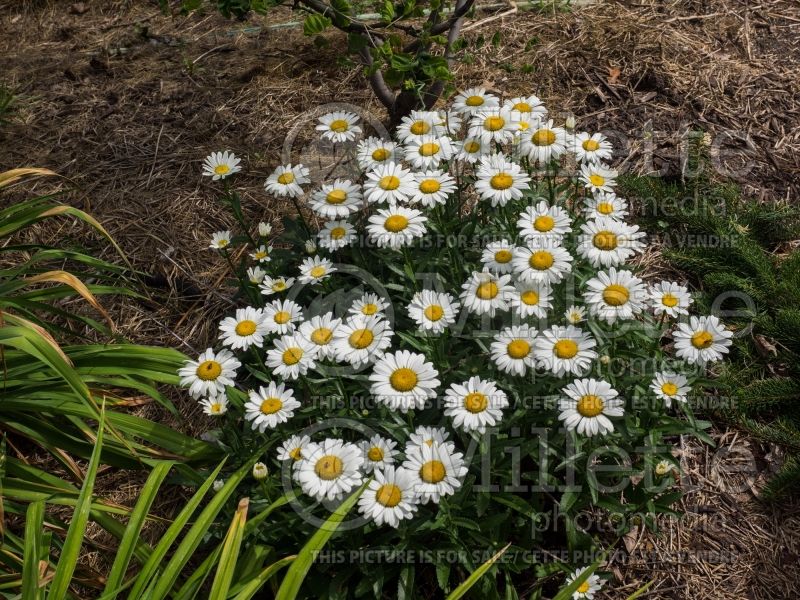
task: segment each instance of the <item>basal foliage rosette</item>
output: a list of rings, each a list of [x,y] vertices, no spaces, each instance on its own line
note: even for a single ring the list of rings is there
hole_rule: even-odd
[[[355,559],[330,569],[351,596],[391,588],[429,561],[441,589],[449,588],[451,571],[471,572],[481,562],[474,549],[493,551],[511,541],[511,559],[497,568],[506,575],[483,590],[487,598],[506,592],[535,563],[540,574],[585,562],[567,558],[566,565],[542,566],[541,548],[588,549],[603,535],[603,518],[619,523],[640,512],[648,525],[678,497],[671,491],[674,441],[679,434],[703,434],[687,399],[702,394],[708,366],[726,354],[732,335],[715,316],[690,316],[691,294],[680,282],[645,280],[634,260],[647,250],[647,235],[628,219],[633,207],[614,193],[617,172],[607,164],[614,150],[604,135],[559,127],[536,96],[501,99],[479,88],[459,94],[450,108],[406,116],[391,140],[371,136],[354,113],[325,114],[313,128],[340,156],[338,171],[318,182],[302,164],[279,165],[264,184],[268,195],[296,205],[299,217],[285,220],[285,233],[274,238],[268,225],[248,226],[230,182],[241,162],[229,152],[207,158],[204,174],[221,181],[242,231],[214,233],[210,247],[228,260],[239,283],[235,309],[219,323],[219,343],[181,369],[182,384],[217,422],[211,436],[238,461],[263,452],[271,474],[259,490],[300,495],[284,529],[262,534],[274,544],[299,539],[308,515],[321,514],[369,481],[357,505],[363,519],[337,542],[340,548],[454,552],[449,559],[366,563]],[[591,597],[601,584],[595,576],[579,597]]]

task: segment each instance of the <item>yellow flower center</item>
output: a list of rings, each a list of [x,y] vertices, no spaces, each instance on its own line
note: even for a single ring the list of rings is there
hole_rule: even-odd
[[[328,328],[324,327],[320,327],[312,332],[310,337],[312,342],[318,345],[327,345],[330,341],[332,337],[332,330]]]
[[[441,187],[440,183],[434,179],[426,179],[421,182],[419,186],[420,191],[426,194],[431,194],[439,191]]]
[[[430,125],[425,121],[415,121],[410,127],[410,132],[415,135],[422,135],[427,134],[430,130]]]
[[[539,304],[539,296],[537,292],[532,290],[527,290],[520,295],[520,298],[523,303],[530,306]]]
[[[438,460],[432,460],[423,464],[419,473],[422,480],[427,483],[431,483],[435,484],[440,482],[445,479],[446,471],[444,464]]]
[[[665,394],[669,396],[673,396],[677,394],[678,390],[677,385],[671,382],[665,382],[661,387],[661,391]]]
[[[301,460],[302,456],[302,450],[300,446],[289,451],[289,455],[294,461],[298,461]]]
[[[483,97],[478,95],[473,95],[466,98],[465,102],[466,106],[475,107],[483,105],[485,101]]]
[[[577,355],[579,350],[578,345],[575,341],[568,339],[562,339],[555,343],[553,351],[556,356],[561,359],[571,359]]]
[[[198,365],[196,372],[198,378],[204,381],[212,381],[217,379],[222,374],[222,366],[217,361],[211,360],[206,360]]]
[[[603,411],[604,403],[602,399],[599,396],[588,394],[581,397],[578,402],[576,408],[579,414],[585,417],[595,417]]]
[[[489,116],[484,121],[484,129],[488,131],[497,131],[501,129],[505,126],[505,121],[502,117],[498,116]]]
[[[404,230],[408,225],[409,221],[405,216],[401,215],[392,215],[385,220],[384,226],[387,231],[395,233]]]
[[[346,233],[345,228],[341,227],[336,227],[330,230],[330,235],[331,239],[335,240],[339,240],[345,237]]]
[[[222,403],[218,402],[213,402],[210,406],[210,410],[211,414],[220,414],[222,411],[223,407]]]
[[[337,133],[342,133],[348,130],[348,121],[341,119],[336,119],[330,123],[330,130]]]
[[[507,345],[507,352],[510,357],[514,359],[522,359],[528,356],[531,348],[529,343],[527,341],[518,339],[511,342]]]
[[[698,349],[705,349],[710,347],[713,343],[713,335],[707,331],[703,330],[695,333],[691,338],[691,342],[694,347]]]
[[[291,366],[298,363],[301,359],[303,355],[303,350],[298,347],[291,347],[284,351],[282,357],[283,363],[286,365]]]
[[[539,146],[548,146],[554,144],[556,140],[556,134],[552,130],[546,129],[540,129],[533,133],[532,138],[531,138],[534,145]]]
[[[287,311],[279,311],[275,313],[273,318],[275,323],[281,325],[289,322],[291,318],[291,314]]]
[[[505,264],[511,261],[513,257],[512,251],[505,249],[496,252],[494,256],[495,261],[501,264]]]
[[[367,456],[370,460],[374,462],[382,461],[384,457],[383,451],[380,447],[374,446],[368,450]]]
[[[378,312],[379,308],[377,304],[371,303],[367,303],[362,307],[361,312],[366,315],[372,315]]]
[[[597,208],[598,212],[604,215],[608,215],[613,213],[614,209],[613,204],[607,202],[603,202],[598,204]]]
[[[596,187],[602,187],[605,183],[605,178],[598,174],[594,173],[589,176],[589,180],[592,185]]]
[[[400,179],[393,175],[388,175],[381,178],[379,182],[379,187],[383,189],[383,190],[392,191],[396,189],[400,186]]]
[[[391,156],[391,152],[385,148],[377,148],[372,152],[371,156],[373,160],[381,162],[386,160]]]
[[[347,198],[347,194],[344,190],[338,189],[334,189],[329,192],[326,196],[327,203],[337,205],[343,203]]]
[[[535,218],[533,225],[535,229],[540,232],[546,232],[552,230],[554,226],[554,220],[551,216],[547,215],[542,215]]]
[[[582,144],[583,149],[588,152],[594,152],[600,148],[600,143],[592,139],[586,139]]]
[[[230,170],[230,167],[226,164],[218,164],[214,169],[214,173],[218,175],[223,175],[227,174]]]
[[[541,271],[549,269],[554,264],[554,259],[551,253],[547,251],[541,250],[532,254],[529,259],[529,265],[534,269]]]
[[[588,592],[590,587],[588,581],[584,581],[576,590],[578,593],[582,593],[584,594]]]
[[[374,335],[372,331],[368,329],[360,329],[352,332],[348,339],[349,345],[355,349],[363,349],[368,347],[374,341]]]
[[[342,475],[343,471],[343,465],[342,461],[339,457],[332,455],[325,455],[318,460],[315,465],[315,472],[319,478],[326,481],[330,481],[335,479]]]
[[[420,156],[432,156],[439,152],[440,148],[438,144],[432,142],[430,143],[425,143],[420,146],[419,151]]]
[[[670,293],[665,293],[662,298],[662,304],[667,307],[671,308],[678,305],[679,301],[677,297]]]
[[[472,154],[470,153],[475,153],[480,150],[480,146],[479,142],[475,141],[470,141],[465,143],[463,147],[466,152]]]
[[[243,320],[236,325],[235,329],[235,333],[240,336],[249,336],[255,333],[257,328],[257,324],[251,320]]]
[[[220,247],[224,247],[228,246],[230,240],[223,238],[217,242],[217,245]]]
[[[493,189],[500,190],[504,190],[510,188],[513,184],[513,178],[509,175],[505,173],[498,173],[490,178],[490,184]]]
[[[380,504],[390,508],[396,507],[400,502],[402,497],[402,493],[399,487],[393,484],[384,484],[377,490],[375,500]]]
[[[254,253],[255,260],[261,260],[268,257],[268,252],[265,250],[259,250]]]
[[[326,270],[324,266],[319,265],[314,267],[308,273],[314,278],[319,278],[323,276],[326,272]]]
[[[277,180],[280,184],[284,185],[288,185],[294,182],[295,178],[293,173],[291,171],[287,171],[278,176]]]
[[[272,288],[275,291],[282,291],[286,288],[286,284],[284,280],[280,280],[273,283]]]
[[[623,286],[618,284],[611,284],[605,288],[602,294],[603,299],[605,303],[611,306],[621,306],[628,302],[629,298],[629,290]]]
[[[530,128],[530,124],[528,122],[520,121],[518,123],[518,129],[521,131],[526,131]]]
[[[495,282],[491,281],[487,281],[482,283],[477,287],[475,292],[477,297],[483,300],[489,300],[495,298],[499,292],[498,286]]]
[[[532,107],[526,102],[519,102],[512,105],[512,110],[525,113],[529,113],[532,112]]]
[[[424,308],[424,314],[427,319],[431,321],[437,321],[442,318],[444,313],[443,309],[440,305],[432,304]]]
[[[593,243],[596,248],[605,251],[613,251],[618,245],[617,235],[609,231],[604,230],[595,234],[593,238]]]
[[[283,402],[278,398],[274,397],[270,397],[262,401],[260,408],[261,412],[268,415],[276,413],[283,407]]]
[[[390,384],[396,391],[403,392],[407,392],[415,388],[418,382],[417,374],[411,369],[403,367],[395,370],[390,377]]]
[[[464,408],[471,413],[475,414],[483,412],[488,407],[488,399],[485,394],[478,392],[471,392],[464,397]]]

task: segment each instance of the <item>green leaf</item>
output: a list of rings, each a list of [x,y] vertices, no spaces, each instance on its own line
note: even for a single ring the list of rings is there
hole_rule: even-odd
[[[209,596],[209,600],[226,600],[233,578],[243,537],[249,502],[249,498],[245,498],[240,501],[223,544],[219,563]]]
[[[494,564],[508,549],[512,545],[509,543],[480,566],[462,583],[450,594],[447,596],[447,600],[457,600],[463,597],[489,570]]]
[[[42,537],[45,501],[36,501],[27,506],[24,538],[25,540],[25,549],[23,559],[22,597],[31,600],[37,600],[42,596],[39,584],[39,560],[42,550]]]
[[[331,25],[331,20],[326,16],[318,14],[310,14],[305,19],[303,23],[303,29],[304,35],[309,36],[322,33],[325,29]]]
[[[250,600],[276,572],[296,559],[296,555],[292,555],[277,561],[266,568],[255,578],[246,584],[244,588],[235,596],[234,600]]]

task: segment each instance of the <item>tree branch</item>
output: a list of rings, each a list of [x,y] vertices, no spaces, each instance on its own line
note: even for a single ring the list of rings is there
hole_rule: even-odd
[[[380,70],[377,69],[370,73],[368,80],[374,92],[381,103],[391,112],[396,98],[394,93],[386,83]],[[362,62],[367,69],[371,69],[374,63],[374,60],[368,48],[365,46],[359,50],[359,56]]]

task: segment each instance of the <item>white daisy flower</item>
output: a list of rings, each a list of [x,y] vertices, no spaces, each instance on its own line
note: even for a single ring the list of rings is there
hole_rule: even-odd
[[[599,133],[591,134],[585,132],[575,134],[573,150],[578,161],[588,163],[598,163],[612,159],[612,145],[603,134]]]
[[[396,469],[392,466],[388,466],[384,469],[375,472],[374,478],[358,500],[359,512],[371,519],[379,526],[386,524],[392,527],[397,528],[402,520],[412,518],[417,509],[416,495],[414,489],[414,476],[403,468]]]
[[[291,437],[284,441],[278,449],[278,459],[282,461],[292,460],[294,462],[302,461],[302,452],[304,448],[311,444],[311,440],[309,436],[292,435]]]
[[[260,286],[261,294],[267,296],[282,292],[290,288],[295,283],[295,278],[275,277],[265,276]]]
[[[543,283],[559,283],[567,273],[571,272],[573,258],[566,249],[560,246],[538,249],[527,246],[516,247],[512,263],[512,269],[519,279],[526,282]]]
[[[364,194],[367,201],[372,204],[377,203],[394,203],[406,201],[414,194],[416,187],[414,175],[407,169],[396,163],[387,163],[377,167],[366,175],[367,179],[364,183]]]
[[[244,407],[245,411],[245,420],[250,422],[252,429],[264,433],[266,429],[275,429],[278,424],[286,422],[294,415],[294,411],[302,405],[294,397],[294,392],[281,383],[270,382],[267,387],[261,386],[258,391],[250,390],[248,394],[249,398]]]
[[[382,470],[388,466],[393,464],[395,460],[397,442],[393,440],[385,438],[377,434],[372,436],[369,440],[364,440],[359,444],[364,456],[364,467],[365,472],[370,473],[374,471]]]
[[[234,385],[236,373],[241,364],[230,351],[224,349],[215,354],[213,349],[209,348],[201,354],[196,361],[187,360],[184,367],[180,368],[178,373],[181,378],[180,385],[189,388],[189,394],[196,399],[224,394],[226,386]]]
[[[387,406],[392,410],[399,411],[405,413],[412,409],[424,409],[427,400],[436,397],[436,390],[440,384],[437,371],[430,362],[426,362],[425,355],[402,350],[397,352],[384,354],[375,364],[372,372],[369,377],[371,384],[370,393],[374,396],[376,401]]]
[[[324,184],[310,195],[309,206],[315,214],[324,219],[345,219],[365,206],[360,187],[349,180],[336,179],[333,183]]]
[[[229,247],[232,241],[232,235],[230,230],[216,232],[212,235],[212,239],[209,248],[219,250],[225,249]]]
[[[263,320],[269,333],[284,335],[293,332],[298,324],[303,321],[302,312],[302,307],[294,301],[286,299],[287,300],[275,300],[263,308]]]
[[[357,149],[357,161],[361,170],[367,172],[373,170],[378,166],[391,162],[400,163],[403,158],[403,149],[396,143],[390,140],[386,140],[376,137],[371,137],[359,142]]]
[[[395,134],[400,143],[407,144],[414,142],[420,142],[424,136],[434,136],[447,133],[440,125],[441,118],[438,112],[432,111],[412,111],[410,114],[402,118],[400,123],[395,130]]]
[[[616,220],[622,220],[629,214],[627,201],[613,193],[598,192],[591,197],[584,200],[584,206],[583,210],[584,216],[588,219],[596,219],[605,217]]]
[[[536,95],[531,95],[526,97],[515,97],[505,101],[503,107],[507,110],[521,113],[532,118],[544,118],[549,113],[540,99]]]
[[[670,462],[666,460],[662,460],[657,463],[654,470],[657,476],[662,477],[666,475],[672,471],[676,469],[676,466]]]
[[[437,136],[427,135],[422,137],[417,141],[413,141],[407,144],[404,149],[404,158],[408,162],[416,169],[433,169],[438,168],[441,162],[450,160],[455,151],[453,144],[449,137],[445,136]]]
[[[339,500],[363,483],[363,476],[361,469],[363,458],[361,451],[355,444],[345,442],[340,439],[326,439],[319,444],[311,444],[302,449],[303,459],[293,465],[297,472],[296,478],[301,487],[303,492],[319,501],[332,501]]]
[[[554,326],[541,332],[534,342],[534,354],[538,367],[549,371],[557,377],[569,373],[580,376],[589,370],[591,363],[598,355],[594,349],[597,344],[593,337],[579,328],[570,325],[566,326]]]
[[[241,167],[239,165],[241,161],[234,153],[227,151],[222,152],[213,152],[205,158],[203,166],[203,176],[211,176],[213,181],[222,179],[241,171]]]
[[[693,301],[687,287],[681,285],[675,282],[662,281],[650,287],[649,294],[655,315],[664,315],[674,318],[680,315],[684,315],[688,314],[688,309]]]
[[[457,144],[457,151],[454,158],[457,161],[474,164],[484,157],[491,153],[492,145],[489,143],[484,143],[480,137],[467,137],[462,141]]]
[[[504,156],[500,154],[482,157],[476,172],[477,181],[473,185],[483,200],[491,201],[491,207],[504,206],[511,200],[516,200],[522,197],[524,191],[529,189],[529,183],[531,179],[522,169],[519,165],[510,161]]]
[[[585,320],[586,310],[583,306],[572,305],[565,311],[564,315],[567,322],[573,325],[577,325]]]
[[[441,427],[418,426],[413,433],[411,433],[404,452],[406,456],[417,451],[423,446],[431,446],[435,444],[445,444],[449,437],[449,433],[445,428]]]
[[[364,294],[359,298],[355,300],[348,310],[348,314],[370,316],[377,315],[385,319],[385,310],[390,306],[390,302],[388,298],[383,298],[374,293],[369,292]]]
[[[464,306],[469,312],[480,315],[487,314],[494,316],[497,310],[508,311],[514,292],[514,288],[510,283],[511,275],[496,275],[485,270],[481,272],[473,272],[471,276],[462,286],[460,297]]]
[[[271,255],[273,248],[272,246],[267,246],[262,244],[255,249],[249,256],[260,263],[265,263],[271,261]]]
[[[249,267],[246,272],[249,282],[254,285],[258,285],[262,283],[266,275],[266,271],[265,271],[258,266],[253,267]]]
[[[388,247],[396,250],[413,243],[414,239],[422,237],[427,231],[426,223],[428,219],[418,210],[396,205],[392,203],[386,208],[378,209],[375,214],[369,217],[369,224],[366,229],[370,239],[379,247]]]
[[[573,600],[592,600],[597,592],[601,589],[602,583],[598,575],[591,574],[577,589],[572,596]],[[571,575],[567,577],[566,584],[569,585],[583,574],[586,568],[578,569]]]
[[[535,282],[515,281],[515,292],[511,298],[511,306],[513,311],[522,318],[526,318],[531,316],[544,320],[547,316],[548,309],[552,308],[552,289],[549,284],[540,282]]]
[[[691,364],[696,364],[703,366],[708,362],[715,362],[721,360],[724,354],[729,352],[729,347],[732,343],[733,332],[726,329],[717,317],[713,316],[691,316],[689,323],[679,323],[677,329],[673,334],[675,345],[676,355]]]
[[[687,402],[687,395],[691,390],[691,386],[687,385],[688,381],[686,377],[680,374],[668,371],[663,371],[656,374],[650,385],[650,389],[654,392],[657,397],[663,400],[667,408],[671,408],[673,399],[683,404]]]
[[[477,87],[472,87],[461,92],[454,98],[452,108],[457,113],[469,115],[487,109],[495,108],[499,106],[499,100],[495,95],[486,92],[485,88]]]
[[[414,320],[421,330],[437,334],[442,332],[449,326],[455,323],[460,304],[450,294],[437,292],[430,290],[422,290],[413,296],[408,306],[409,317]]]
[[[563,421],[567,430],[586,436],[603,435],[614,431],[614,427],[608,417],[621,417],[624,412],[624,401],[618,397],[618,392],[612,388],[610,384],[604,381],[591,378],[587,379],[577,379],[561,390],[566,397],[559,398],[559,420]]]
[[[520,215],[517,224],[521,236],[527,240],[544,239],[552,244],[561,240],[563,236],[571,231],[571,220],[567,211],[558,206],[551,206],[543,200],[534,205],[528,206]]]
[[[332,342],[334,333],[341,323],[341,319],[334,318],[333,313],[329,312],[322,315],[317,315],[312,317],[300,325],[299,330],[299,334],[304,338],[317,346],[317,355],[318,359],[332,358],[334,355],[334,348]]]
[[[583,295],[585,303],[588,305],[590,314],[609,323],[613,323],[618,320],[628,320],[645,310],[647,298],[647,290],[642,280],[626,270],[619,270],[612,267],[607,271],[599,271],[596,276],[588,280],[586,284],[587,289]]]
[[[645,247],[643,240],[645,233],[640,231],[638,226],[629,224],[606,217],[602,217],[581,225],[582,233],[579,237],[577,249],[578,254],[589,261],[592,266],[597,267],[617,266],[625,262],[636,253],[643,251]]]
[[[408,202],[413,204],[420,203],[427,208],[431,208],[437,205],[444,205],[449,197],[456,189],[456,183],[453,177],[443,171],[437,170],[428,170],[423,172],[419,172],[414,174],[416,190]]]
[[[502,418],[502,409],[507,408],[509,405],[506,393],[499,389],[494,381],[484,380],[477,376],[473,376],[467,381],[460,384],[452,384],[445,393],[445,415],[453,418],[453,426],[464,431],[476,431],[483,434],[488,426],[495,426]]]
[[[337,271],[330,260],[317,256],[305,258],[299,268],[300,274],[297,281],[306,284],[313,284],[318,283],[328,278],[332,273]]]
[[[501,371],[515,375],[524,376],[528,368],[534,368],[535,362],[533,348],[537,331],[527,325],[506,327],[495,336],[490,348],[491,356],[496,365]]]
[[[581,165],[580,182],[584,184],[584,187],[594,193],[599,192],[613,192],[613,189],[616,184],[616,179],[618,172],[603,163],[585,163]]]
[[[264,337],[270,333],[269,324],[265,322],[263,310],[251,307],[237,309],[234,317],[227,317],[222,320],[219,326],[220,333],[219,338],[224,346],[228,346],[235,350],[246,350],[251,346],[262,347]]]
[[[266,364],[272,370],[274,374],[288,380],[297,379],[300,375],[304,375],[316,366],[317,346],[304,338],[298,333],[293,333],[274,340],[274,347],[267,351]]]
[[[353,243],[356,239],[356,230],[351,224],[343,220],[338,221],[330,221],[325,223],[323,227],[318,233],[318,240],[320,246],[331,251],[337,250]]]
[[[211,416],[221,416],[228,412],[228,398],[223,394],[201,399],[200,403],[204,414]]]
[[[336,111],[319,117],[319,123],[316,127],[316,130],[321,132],[321,138],[340,143],[354,140],[361,132],[361,127],[357,124],[359,120],[357,115],[349,112],[341,111]]]
[[[408,454],[403,466],[412,473],[414,490],[420,503],[425,504],[431,501],[438,504],[442,497],[454,494],[461,485],[462,481],[468,470],[464,463],[462,454],[455,451],[455,445],[451,443],[439,444],[435,443],[430,446],[423,444]]]
[[[300,185],[310,183],[309,173],[309,169],[300,164],[294,166],[288,164],[277,167],[267,179],[264,185],[266,192],[279,197],[286,197],[295,198],[304,195],[304,191]]]
[[[485,143],[490,143],[503,144],[512,142],[518,127],[516,122],[512,119],[512,113],[499,107],[474,113],[470,120],[469,133],[469,137],[479,138]]]
[[[515,246],[505,239],[487,244],[482,253],[481,260],[485,268],[492,272],[499,274],[506,274],[512,272],[512,262]]]
[[[378,357],[390,346],[393,333],[387,322],[376,315],[368,317],[362,315],[358,315],[349,318],[334,330],[333,343],[333,348],[337,361],[349,363],[357,368],[373,361]]]
[[[528,157],[532,163],[547,164],[563,155],[566,151],[567,145],[567,138],[565,129],[554,126],[552,119],[540,121],[527,130],[520,133],[520,142],[519,146],[520,152]]]
[[[451,136],[458,134],[462,127],[463,122],[459,114],[454,111],[442,109],[437,111],[438,120],[436,127],[437,134]]]

